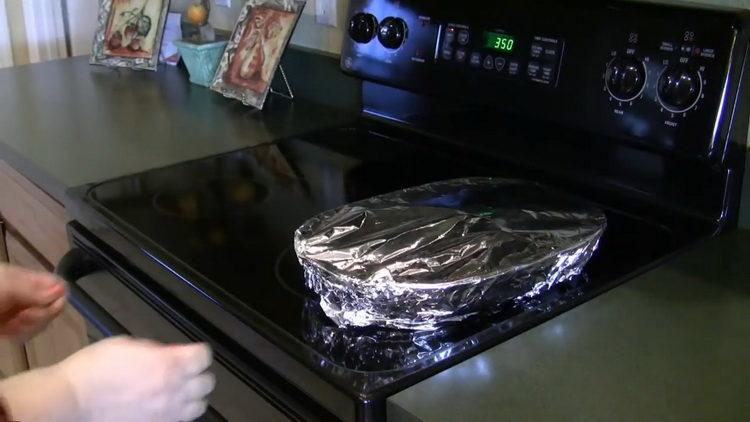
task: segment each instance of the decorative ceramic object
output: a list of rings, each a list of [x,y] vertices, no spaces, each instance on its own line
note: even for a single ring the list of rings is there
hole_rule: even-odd
[[[174,42],[187,68],[190,75],[190,82],[200,85],[208,87],[212,80],[222,55],[227,44],[227,40],[207,43],[195,43],[182,40]]]

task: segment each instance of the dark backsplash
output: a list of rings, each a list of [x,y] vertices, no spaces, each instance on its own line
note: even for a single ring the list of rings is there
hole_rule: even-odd
[[[338,56],[290,45],[282,58],[281,64],[285,71],[295,96],[338,108],[351,109],[359,109],[361,105],[361,81],[345,74],[340,69]],[[273,85],[278,89],[283,89],[283,81],[278,73]]]

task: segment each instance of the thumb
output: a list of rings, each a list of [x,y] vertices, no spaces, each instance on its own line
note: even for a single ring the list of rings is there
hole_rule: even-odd
[[[166,350],[176,362],[181,369],[181,373],[185,376],[193,376],[201,373],[208,369],[212,362],[212,354],[210,346],[204,343],[195,343],[193,344],[180,344],[167,346]]]

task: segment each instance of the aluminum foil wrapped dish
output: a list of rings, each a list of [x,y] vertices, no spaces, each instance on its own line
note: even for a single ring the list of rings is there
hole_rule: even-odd
[[[393,192],[345,205],[318,215],[305,222],[295,233],[294,244],[308,287],[320,296],[320,304],[325,314],[339,326],[377,326],[417,330],[433,330],[446,323],[458,322],[479,314],[494,313],[510,299],[535,296],[555,284],[578,275],[594,252],[606,226],[605,213],[590,204],[535,183],[519,180],[487,178],[468,178],[437,182]]]

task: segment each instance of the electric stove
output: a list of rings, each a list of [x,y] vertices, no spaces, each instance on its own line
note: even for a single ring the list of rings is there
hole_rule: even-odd
[[[72,192],[84,209],[70,230],[74,248],[87,254],[77,265],[90,261],[111,273],[190,339],[211,342],[219,362],[288,419],[385,420],[387,397],[549,319],[661,263],[690,246],[735,225],[744,152],[742,127],[747,123],[746,101],[740,93],[744,81],[745,13],[732,11],[611,2],[592,7],[576,4],[505,2],[501,5],[466,7],[446,2],[355,0],[351,5],[349,35],[342,51],[342,69],[363,79],[363,116],[348,125],[86,186]],[[424,183],[469,176],[520,178],[544,183],[598,205],[606,212],[608,225],[599,247],[581,276],[558,285],[529,301],[509,303],[505,311],[426,332],[387,329],[336,327],[320,309],[315,294],[308,290],[292,246],[294,229],[317,213],[357,200]],[[69,273],[78,308],[93,319],[117,320],[106,316]]]

